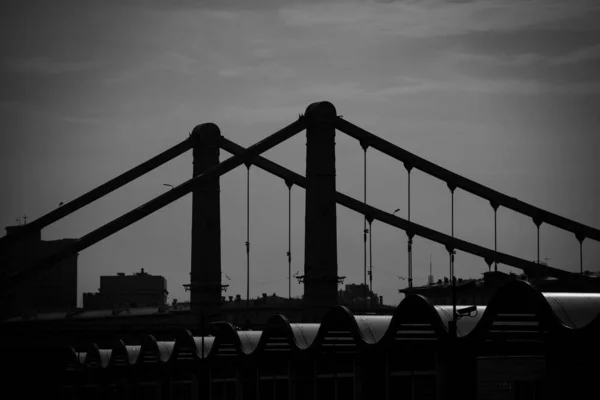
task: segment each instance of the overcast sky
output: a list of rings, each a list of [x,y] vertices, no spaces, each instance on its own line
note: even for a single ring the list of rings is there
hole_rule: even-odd
[[[216,122],[225,137],[247,147],[293,121],[314,101],[330,100],[344,118],[405,149],[475,181],[552,212],[600,229],[600,174],[597,160],[600,147],[600,9],[596,1],[506,0],[452,1],[149,1],[4,1],[0,6],[0,225],[12,225],[26,213],[29,222],[182,141],[197,123]],[[100,276],[144,270],[167,277],[170,299],[188,300],[182,285],[189,282],[190,260],[191,199],[189,195],[79,254],[79,294],[98,290]],[[287,189],[284,183],[262,171],[251,168],[251,296],[274,293],[287,296]],[[43,239],[77,238],[149,200],[192,176],[191,154],[186,154],[131,184],[43,230]],[[221,178],[222,236],[224,283],[231,285],[225,295],[245,294],[245,168],[241,167]],[[373,223],[374,289],[390,304],[401,300],[397,292],[406,282],[406,236],[404,232]],[[368,202],[389,212],[401,207],[400,216],[407,216],[407,175],[403,165],[372,149],[368,151]],[[412,171],[412,220],[443,232],[450,233],[450,194],[445,184],[418,171]],[[493,212],[488,203],[459,190],[455,194],[455,236],[493,249]],[[339,273],[349,283],[363,281],[362,217],[338,206]],[[498,249],[530,260],[536,260],[536,229],[531,219],[502,208],[498,211]],[[362,200],[362,150],[357,142],[337,132],[337,190]],[[551,266],[578,272],[579,248],[575,236],[543,224],[541,231],[541,255]],[[448,275],[448,255],[442,246],[417,238],[414,247],[414,284],[425,284],[431,253],[435,279]],[[293,272],[303,271],[304,191],[293,187]],[[305,136],[301,134],[265,156],[304,175]],[[481,259],[458,252],[455,271],[458,277],[477,277],[488,268]],[[600,244],[584,241],[584,268],[596,271]],[[294,281],[291,294],[300,295],[303,288]]]

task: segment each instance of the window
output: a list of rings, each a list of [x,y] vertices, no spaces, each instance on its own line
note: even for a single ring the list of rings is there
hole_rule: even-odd
[[[274,381],[271,379],[260,379],[258,383],[258,398],[262,400],[273,400],[275,399],[274,392]]]
[[[324,356],[317,361],[316,370],[317,399],[339,399],[350,400],[354,398],[354,380],[355,376],[354,367],[354,359],[352,356],[339,358],[333,356],[333,359]]]
[[[335,378],[331,377],[324,378],[317,378],[317,400],[335,400]]]
[[[389,389],[390,399],[412,399],[412,378],[409,376],[389,376]]]
[[[515,400],[536,400],[541,399],[541,388],[540,381],[514,381],[514,388]]]
[[[337,399],[341,399],[345,400],[354,398],[354,381],[353,377],[341,377],[336,380]]]
[[[115,384],[110,384],[108,388],[108,397],[112,399],[118,400],[122,399],[124,400],[126,397],[126,392],[125,388],[121,385]]]
[[[139,390],[140,396],[138,397],[148,400],[156,400],[160,399],[161,395],[160,391],[160,387],[157,383],[153,382],[142,382],[139,386]],[[85,399],[90,397],[84,396]]]
[[[171,400],[188,400],[192,399],[192,381],[172,381],[171,386]]]
[[[73,386],[68,385],[70,386],[62,386],[61,389],[61,399],[68,400],[77,398],[76,393],[76,388]]]
[[[418,376],[413,376],[413,382],[414,400],[436,400],[436,377],[431,375],[427,376],[420,376],[416,375]]]
[[[275,382],[275,399],[280,400],[288,400],[289,398],[289,379],[276,379]]]
[[[211,386],[211,399],[220,400],[232,400],[236,398],[236,383],[235,379],[214,379]]]

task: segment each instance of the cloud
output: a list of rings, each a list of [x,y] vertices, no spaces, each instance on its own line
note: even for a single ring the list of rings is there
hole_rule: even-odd
[[[306,97],[310,101],[320,101],[323,99],[327,99],[328,101],[345,100],[358,96],[366,94],[368,92],[361,88],[359,82],[347,81],[334,84],[326,83],[321,83],[309,85],[298,89],[295,93]]]
[[[61,119],[66,122],[70,123],[79,124],[99,124],[107,121],[97,118],[90,118],[71,115],[66,115],[68,116],[63,116]]]
[[[198,60],[183,54],[172,52],[167,52],[159,56],[136,65],[124,71],[113,77],[106,80],[109,83],[119,83],[137,79],[149,73],[156,72],[169,72],[182,75],[193,75],[198,73],[203,70]]]
[[[21,101],[0,101],[0,112],[7,114],[21,114],[30,118],[33,117],[80,124],[99,124],[107,121],[104,119],[93,117],[85,117],[72,114],[61,114],[61,111],[53,109],[47,106],[33,102]]]
[[[220,77],[229,78],[248,78],[289,79],[296,77],[296,73],[294,69],[290,67],[277,63],[264,63],[259,65],[249,66],[251,65],[232,67],[226,67],[217,71],[217,73]]]
[[[44,57],[33,57],[29,58],[6,58],[1,62],[2,69],[9,72],[26,74],[41,75],[53,75],[82,72],[90,70],[98,67],[103,63],[96,61],[60,61],[54,60]]]
[[[585,61],[596,59],[600,59],[600,45],[595,46],[587,47],[562,56],[547,60],[549,65],[564,65],[573,64]]]
[[[206,17],[230,23],[234,22],[234,23],[246,18],[248,13],[237,10],[236,11],[232,10],[222,10],[216,9],[214,10],[207,10],[202,14]]]
[[[546,55],[538,53],[512,54],[500,53],[502,54],[484,54],[457,52],[447,51],[447,57],[451,62],[460,63],[477,63],[489,66],[527,66],[532,65],[555,66],[565,66],[596,59],[600,59],[600,45],[582,48],[565,54],[555,55]]]
[[[220,109],[214,115],[214,119],[218,121],[231,122],[247,125],[258,123],[290,123],[296,120],[299,113],[307,106],[298,104],[300,105],[280,106],[275,105],[271,106],[267,105],[254,107],[231,106],[227,106]]]
[[[367,2],[334,3],[285,7],[280,9],[279,16],[287,26],[293,27],[312,28],[319,26],[346,32],[373,33],[381,35],[423,37],[453,35],[479,31],[508,31],[516,29],[522,29],[540,24],[557,22],[584,15],[591,11],[598,10],[598,6],[583,0],[575,0],[567,2],[543,0],[533,0],[525,2],[507,2],[503,0],[486,0],[467,2],[450,2],[439,0],[414,2],[393,2],[389,3]]]
[[[482,79],[467,77],[463,77],[445,81],[428,79],[422,79],[406,77],[399,77],[387,88],[370,92],[369,95],[375,97],[403,95],[426,92],[472,93],[493,94],[543,95],[547,94],[588,95],[600,94],[600,82],[567,82],[555,84],[551,84],[534,80],[506,79]]]

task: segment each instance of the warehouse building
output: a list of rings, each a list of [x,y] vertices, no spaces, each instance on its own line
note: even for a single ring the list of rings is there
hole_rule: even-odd
[[[451,306],[434,306],[421,296],[409,296],[402,301],[391,315],[354,315],[345,307],[332,307],[319,324],[294,323],[281,316],[273,316],[262,331],[243,331],[228,323],[213,323],[210,334],[196,335],[181,329],[157,337],[148,332],[140,337],[106,343],[95,342],[92,334],[86,345],[36,348],[6,348],[7,362],[29,368],[26,381],[36,380],[65,399],[84,398],[159,399],[365,399],[538,399],[597,398],[598,394],[594,378],[599,374],[597,337],[600,332],[600,294],[541,293],[525,282],[514,281],[501,288],[487,305],[468,309],[460,307],[456,333],[450,329]],[[12,328],[5,322],[5,331]]]

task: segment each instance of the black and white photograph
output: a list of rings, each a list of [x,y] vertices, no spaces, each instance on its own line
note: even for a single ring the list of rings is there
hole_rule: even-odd
[[[2,399],[269,400],[579,400],[600,398],[600,161],[600,2],[591,0],[5,0],[0,3],[0,335]]]

